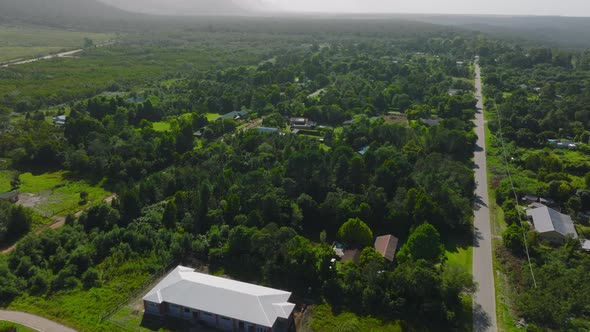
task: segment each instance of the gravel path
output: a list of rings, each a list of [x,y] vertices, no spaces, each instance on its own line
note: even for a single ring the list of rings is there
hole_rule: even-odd
[[[478,102],[475,122],[478,139],[474,156],[476,188],[475,193],[474,241],[473,256],[473,276],[479,287],[474,297],[473,306],[474,313],[473,322],[475,332],[484,331],[497,331],[496,314],[495,291],[492,257],[492,235],[491,231],[489,203],[485,138],[485,124],[483,110],[483,102],[480,65],[477,61],[475,67],[476,74],[475,85]]]
[[[65,326],[42,317],[26,313],[13,311],[0,310],[0,321],[8,321],[26,326],[33,329],[37,330],[41,332],[76,332],[76,330],[70,328]]]

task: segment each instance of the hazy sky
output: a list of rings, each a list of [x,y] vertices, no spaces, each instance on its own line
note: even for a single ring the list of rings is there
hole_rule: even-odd
[[[267,2],[285,10],[304,11],[317,11],[362,12],[387,12],[410,13],[445,13],[468,14],[549,15],[590,16],[590,0],[469,0],[261,0],[261,2]]]
[[[414,13],[479,14],[534,15],[590,16],[590,0],[100,0],[128,10],[164,14],[184,14],[189,15],[200,12],[204,8],[231,8],[236,4],[243,8],[258,10],[298,12],[366,13]]]

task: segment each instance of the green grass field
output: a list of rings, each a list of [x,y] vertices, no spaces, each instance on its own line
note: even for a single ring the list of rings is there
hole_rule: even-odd
[[[334,313],[329,305],[325,304],[313,306],[312,311],[311,327],[313,331],[332,332],[346,331],[379,332],[400,332],[404,330],[398,322],[385,322],[376,318],[368,317],[361,317],[349,312]]]
[[[93,40],[96,45],[101,44],[113,38],[115,36],[101,33],[79,32],[58,30],[28,26],[15,27],[11,26],[0,26],[0,62],[12,60],[20,58],[34,57],[40,55],[44,55],[70,49],[81,48],[84,42],[84,38],[89,38]]]
[[[46,173],[39,175],[34,175],[30,173],[24,173],[20,175],[21,183],[20,192],[30,194],[34,195],[29,197],[21,195],[20,203],[30,207],[40,215],[46,217],[50,217],[58,215],[64,216],[81,210],[90,204],[99,202],[105,197],[109,195],[109,192],[99,186],[93,185],[85,181],[81,181],[74,179],[68,179],[68,173],[63,171],[51,173]],[[88,192],[88,202],[84,205],[80,205],[80,192]]]
[[[4,321],[0,321],[0,332],[37,332],[37,330],[18,324],[10,322]]]

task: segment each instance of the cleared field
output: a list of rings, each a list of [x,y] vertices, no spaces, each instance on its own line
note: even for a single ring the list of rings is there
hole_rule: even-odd
[[[398,322],[385,322],[373,317],[359,317],[353,313],[347,312],[334,313],[329,305],[325,304],[312,307],[311,327],[313,331],[319,331],[330,332],[343,331],[392,332],[400,332],[404,330]]]
[[[60,172],[46,173],[39,175],[34,175],[30,173],[20,174],[21,186],[19,190],[21,193],[18,204],[29,207],[42,216],[47,217],[52,217],[58,215],[64,216],[82,209],[87,205],[98,202],[110,193],[99,186],[95,186],[85,181],[80,181],[73,179],[68,179],[68,174],[62,170]],[[88,193],[88,198],[86,204],[81,203],[80,194],[82,191]]]
[[[153,124],[153,128],[155,131],[162,132],[170,131],[171,127],[171,124],[168,122],[156,122],[154,123]]]
[[[70,49],[83,47],[85,37],[93,40],[95,44],[101,44],[114,37],[113,35],[99,33],[79,32],[60,30],[54,30],[45,28],[25,27],[0,26],[0,62],[12,60],[25,57],[34,57],[38,55],[54,53],[64,49]]]

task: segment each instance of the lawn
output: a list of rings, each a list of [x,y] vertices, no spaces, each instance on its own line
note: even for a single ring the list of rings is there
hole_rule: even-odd
[[[89,38],[93,40],[95,44],[101,44],[113,38],[114,35],[100,33],[84,32],[78,32],[52,29],[31,27],[0,26],[0,62],[26,57],[31,57],[53,53],[66,49],[82,48],[84,42],[84,38]]]
[[[456,266],[464,268],[467,271],[472,272],[472,265],[473,261],[472,257],[473,251],[473,247],[470,246],[465,248],[458,247],[451,251],[448,250],[444,253],[447,260],[446,264],[450,266]]]
[[[353,313],[347,312],[334,313],[328,304],[318,305],[314,306],[309,310],[312,310],[311,317],[311,328],[313,331],[332,332],[346,331],[373,332],[399,332],[404,331],[400,322],[385,322],[379,319],[371,317],[360,317]]]
[[[110,193],[98,185],[89,184],[87,181],[69,178],[69,173],[63,171],[48,173],[37,175],[30,173],[24,173],[20,175],[21,185],[19,191],[23,194],[32,194],[30,195],[21,195],[19,202],[23,205],[29,207],[42,216],[46,217],[50,217],[58,215],[63,216],[83,209],[90,204],[99,202]],[[88,193],[87,204],[80,204],[80,192]]]
[[[153,128],[155,131],[162,132],[166,132],[171,130],[171,124],[168,122],[154,122],[153,124]]]
[[[0,332],[37,332],[37,330],[18,324],[11,322],[4,321],[0,321]]]

